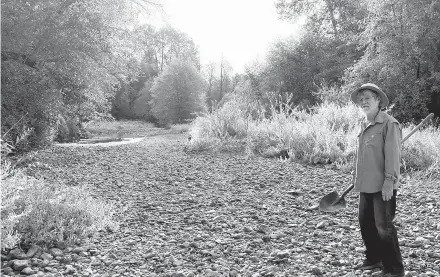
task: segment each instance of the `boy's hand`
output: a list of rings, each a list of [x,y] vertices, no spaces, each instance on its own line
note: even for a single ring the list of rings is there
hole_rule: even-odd
[[[384,183],[382,190],[382,197],[384,201],[390,201],[393,196],[393,185],[389,183]]]

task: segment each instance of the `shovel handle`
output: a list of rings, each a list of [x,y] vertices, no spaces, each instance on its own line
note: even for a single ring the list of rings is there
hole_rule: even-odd
[[[407,135],[405,137],[402,141],[402,143],[405,141],[414,133],[423,125],[429,120],[434,117],[434,113],[429,114],[422,122],[421,122]]]
[[[431,113],[421,122],[407,135],[403,138],[402,143],[404,142],[413,134],[423,125],[429,120],[434,117],[434,113]],[[336,201],[336,203],[340,201],[340,199],[344,198],[354,187],[354,184],[351,184],[342,194],[340,198]]]

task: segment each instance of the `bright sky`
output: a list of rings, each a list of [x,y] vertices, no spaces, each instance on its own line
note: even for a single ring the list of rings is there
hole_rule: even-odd
[[[298,35],[299,26],[278,19],[273,0],[162,0],[163,5],[166,16],[165,20],[173,27],[188,34],[199,47],[201,61],[202,65],[212,61],[219,62],[222,55],[232,66],[235,73],[242,73],[246,64],[256,59],[263,59],[269,45],[278,38]]]

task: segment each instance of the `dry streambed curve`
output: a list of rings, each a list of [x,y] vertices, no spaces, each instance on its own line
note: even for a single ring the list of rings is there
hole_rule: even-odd
[[[363,258],[363,248],[357,223],[357,195],[351,192],[347,198],[347,209],[336,213],[326,213],[307,208],[317,204],[321,196],[333,190],[342,191],[348,184],[350,176],[337,171],[279,160],[256,157],[249,158],[239,154],[191,153],[185,151],[186,137],[181,134],[148,137],[138,142],[110,147],[52,147],[38,153],[36,160],[45,167],[32,173],[51,181],[64,183],[70,186],[88,184],[93,190],[93,196],[115,202],[118,208],[117,219],[120,223],[120,229],[114,232],[101,231],[89,242],[76,248],[60,249],[60,256],[53,256],[46,268],[39,265],[44,259],[34,257],[34,265],[30,268],[48,276],[66,275],[81,276],[370,276],[373,272],[356,272],[351,269]],[[423,189],[410,182],[402,187],[396,221],[408,274],[414,276],[440,276],[440,198],[433,182],[426,183]]]

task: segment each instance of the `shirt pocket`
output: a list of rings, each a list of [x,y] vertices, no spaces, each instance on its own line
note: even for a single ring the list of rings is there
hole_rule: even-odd
[[[374,132],[368,136],[365,140],[365,146],[368,147],[375,148],[382,147],[384,143],[383,133],[382,130],[380,131]]]

